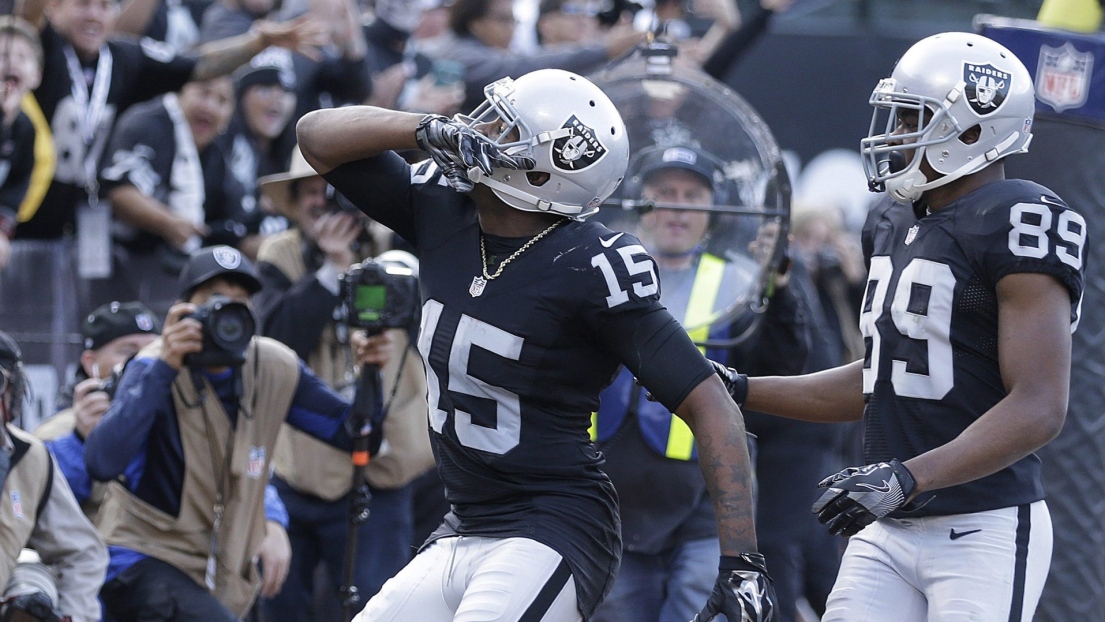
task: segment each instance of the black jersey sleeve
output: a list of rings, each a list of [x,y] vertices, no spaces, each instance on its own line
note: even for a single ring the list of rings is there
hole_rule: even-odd
[[[692,390],[713,373],[713,369],[690,339],[685,330],[665,308],[657,302],[647,308],[635,310],[613,316],[606,316],[606,320],[601,322],[600,335],[606,347],[613,351],[648,391],[670,411],[674,412]]]
[[[343,164],[322,176],[354,205],[371,218],[389,228],[411,244],[417,246],[414,217],[412,206],[412,176],[417,181],[418,167],[413,168],[394,152],[387,152],[373,157]]]
[[[1077,320],[1077,307],[1083,292],[1083,272],[1084,256],[1087,246],[1087,228],[1084,218],[1042,187],[1037,187],[1042,191],[1031,193],[1023,192],[1011,199],[1005,200],[993,209],[983,211],[978,217],[968,219],[974,234],[968,243],[979,243],[982,248],[982,272],[994,285],[1008,274],[1027,272],[1049,274],[1058,279],[1069,291],[1072,303],[1072,322]]]
[[[117,39],[112,41],[113,53],[119,58],[118,65],[127,75],[129,91],[126,101],[121,102],[121,109],[132,104],[148,100],[158,95],[179,91],[191,78],[198,61],[193,54],[179,54],[168,44],[148,38],[143,38],[139,41]]]
[[[0,208],[17,212],[28,190],[35,163],[34,157],[35,127],[26,114],[20,112],[12,125],[10,132],[10,153],[0,155],[0,166],[8,168],[6,176],[0,184]]]
[[[175,150],[173,129],[167,117],[155,114],[161,107],[154,108],[152,104],[130,109],[119,121],[105,152],[104,165],[100,175],[102,192],[106,193],[121,185],[132,185],[145,195],[163,200],[157,191],[170,178]]]
[[[691,341],[686,332],[660,302],[660,285],[655,263],[637,239],[628,234],[608,232],[592,245],[588,289],[584,311],[584,316],[592,331],[603,345],[617,357],[664,406],[673,411],[699,383],[712,373],[712,368]]]

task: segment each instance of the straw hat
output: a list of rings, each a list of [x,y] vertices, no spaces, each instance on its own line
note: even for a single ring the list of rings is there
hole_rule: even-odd
[[[318,176],[317,172],[307,163],[301,153],[300,149],[297,144],[292,151],[289,171],[261,177],[258,181],[261,192],[271,200],[275,209],[281,214],[293,221],[297,221],[298,217],[292,187],[294,181]]]

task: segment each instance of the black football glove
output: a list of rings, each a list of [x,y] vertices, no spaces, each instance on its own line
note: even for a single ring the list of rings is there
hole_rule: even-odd
[[[772,580],[768,574],[763,554],[755,553],[744,553],[738,556],[722,556],[719,566],[719,574],[712,593],[706,605],[691,622],[708,622],[720,614],[724,615],[729,622],[769,622],[776,619],[778,607]]]
[[[727,390],[737,405],[743,407],[745,401],[748,393],[748,376],[740,373],[734,369],[711,359],[707,359],[714,368],[716,373],[721,379]]]
[[[876,520],[903,506],[915,490],[916,484],[911,472],[897,460],[858,467],[850,467],[820,481],[819,487],[828,489],[814,504],[812,509],[822,524],[826,524],[833,535],[851,536]]]
[[[531,158],[511,156],[503,152],[489,139],[463,123],[455,122],[441,115],[425,115],[416,128],[415,137],[420,148],[428,153],[441,170],[450,186],[461,192],[470,192],[474,187],[474,183],[467,173],[468,169],[477,168],[485,175],[490,175],[494,166],[516,170],[533,169],[534,162]]]

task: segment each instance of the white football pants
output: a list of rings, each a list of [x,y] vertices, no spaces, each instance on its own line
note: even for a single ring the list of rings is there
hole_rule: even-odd
[[[909,519],[880,519],[851,538],[821,622],[1029,622],[1034,615],[1050,566],[1052,550],[1052,522],[1044,500],[1032,504],[977,513]]]
[[[545,545],[526,538],[497,539],[483,537],[460,536],[439,539],[415,556],[407,566],[386,583],[352,622],[581,622],[574,583],[568,565],[557,552]]]

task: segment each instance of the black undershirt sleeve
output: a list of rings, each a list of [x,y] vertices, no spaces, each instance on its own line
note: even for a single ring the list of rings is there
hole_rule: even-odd
[[[598,333],[606,346],[610,348],[631,371],[638,380],[663,405],[673,413],[694,388],[714,373],[713,369],[690,339],[685,330],[660,303],[617,315],[618,321],[605,321]]]
[[[412,244],[416,244],[414,220],[410,207],[411,199],[411,173],[409,165],[394,152],[386,152],[373,157],[344,164],[326,173],[323,177],[357,207],[374,220],[386,226]]]

